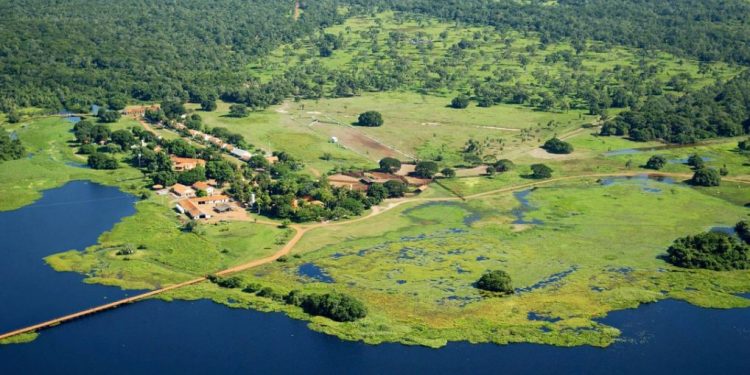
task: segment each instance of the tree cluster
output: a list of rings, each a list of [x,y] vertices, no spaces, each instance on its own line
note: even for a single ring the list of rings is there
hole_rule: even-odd
[[[733,236],[724,233],[714,232],[709,232],[696,235],[679,238],[667,250],[669,262],[679,267],[706,269],[721,271],[750,268],[750,247]]]

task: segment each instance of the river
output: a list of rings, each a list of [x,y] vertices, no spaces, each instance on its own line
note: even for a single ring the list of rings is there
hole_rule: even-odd
[[[42,332],[37,340],[28,344],[0,346],[0,374],[102,373],[110,374],[265,373],[412,373],[631,374],[654,373],[669,374],[750,373],[750,309],[719,310],[698,308],[683,302],[669,300],[611,314],[601,321],[623,330],[623,340],[606,349],[587,347],[564,348],[527,344],[506,345],[454,343],[440,349],[387,344],[373,346],[345,341],[309,330],[304,322],[290,319],[281,314],[232,309],[208,301],[170,302],[148,300],[68,323]],[[133,213],[134,198],[111,188],[84,182],[74,182],[45,193],[42,199],[19,210],[0,213],[0,226],[6,245],[2,249],[0,326],[5,330],[45,319],[126,295],[119,289],[83,284],[79,275],[54,272],[40,260],[43,256],[71,248],[82,248],[95,242],[97,237],[122,218]]]

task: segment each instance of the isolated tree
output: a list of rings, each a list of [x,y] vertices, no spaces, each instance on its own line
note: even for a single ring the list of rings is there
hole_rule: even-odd
[[[549,140],[541,147],[547,151],[547,152],[555,154],[569,154],[573,152],[573,147],[570,143],[566,142],[555,137]]]
[[[210,99],[205,99],[201,101],[200,106],[201,106],[201,110],[209,112],[212,111],[216,110],[217,106],[216,100]]]
[[[497,161],[493,166],[496,172],[500,172],[501,173],[509,171],[515,167],[514,163],[511,161],[507,159],[502,159],[498,161]]]
[[[389,180],[383,185],[388,192],[388,197],[393,198],[403,197],[405,195],[407,187],[405,183],[395,180]]]
[[[418,177],[427,178],[432,178],[438,171],[438,164],[433,161],[421,161],[417,163],[415,169],[415,173]]]
[[[460,95],[452,99],[451,103],[451,107],[457,109],[463,109],[468,107],[469,103],[470,100],[468,96],[464,95]]]
[[[441,174],[446,178],[452,178],[456,176],[456,172],[454,169],[450,168],[445,168],[441,170]]]
[[[703,186],[708,187],[715,186],[719,186],[721,182],[721,178],[720,174],[717,170],[708,168],[703,168],[696,170],[691,180],[691,184],[698,186]]]
[[[14,109],[8,112],[7,117],[8,122],[14,124],[12,123],[17,123],[21,121],[21,116],[19,112]]]
[[[248,112],[248,107],[243,104],[234,104],[230,106],[228,116],[231,117],[238,118],[247,117],[249,113]]]
[[[163,114],[166,118],[172,119],[176,119],[180,117],[186,113],[186,109],[182,101],[177,99],[173,99],[171,100],[166,100],[161,103],[160,109]]]
[[[544,164],[534,164],[531,166],[532,174],[532,178],[539,179],[546,179],[551,177],[552,175],[553,170],[549,167]]]
[[[382,116],[379,112],[375,111],[368,111],[359,115],[357,124],[361,126],[373,127],[377,127],[382,126],[384,122]]]
[[[401,168],[401,162],[397,159],[391,157],[382,158],[379,163],[380,171],[387,173],[394,173]]]
[[[476,283],[477,288],[488,291],[510,294],[514,292],[510,275],[506,272],[502,270],[494,270],[484,273]]]
[[[646,169],[660,170],[666,165],[667,161],[663,156],[659,155],[655,155],[650,157],[645,166]]]

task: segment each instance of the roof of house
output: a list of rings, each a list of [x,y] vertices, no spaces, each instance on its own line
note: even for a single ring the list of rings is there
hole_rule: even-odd
[[[180,195],[185,195],[186,193],[195,192],[190,187],[177,183],[171,187],[171,190]]]
[[[202,212],[196,204],[189,199],[185,199],[178,202],[178,205],[182,207],[184,211],[186,211],[189,215],[190,216],[194,218],[202,215],[203,213]]]
[[[207,190],[212,187],[205,181],[198,181],[191,186],[194,188],[200,190],[207,191]]]
[[[195,203],[207,203],[223,201],[227,201],[231,198],[225,195],[215,195],[217,196],[212,196],[202,197],[192,198],[191,201]]]
[[[206,162],[206,161],[202,159],[178,157],[170,154],[170,158],[173,163],[179,165],[183,164],[187,164],[200,165],[205,166]]]

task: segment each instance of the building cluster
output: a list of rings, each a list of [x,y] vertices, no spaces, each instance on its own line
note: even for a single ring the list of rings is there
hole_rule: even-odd
[[[351,190],[364,192],[368,190],[369,186],[373,184],[383,184],[389,181],[397,181],[409,186],[413,187],[420,191],[427,189],[427,185],[432,181],[428,179],[419,178],[406,175],[378,172],[353,172],[351,173],[341,173],[328,176],[327,181],[332,186]]]
[[[178,183],[174,185],[170,188],[170,193],[174,196],[179,199],[176,205],[177,211],[187,215],[192,219],[196,220],[201,219],[208,219],[218,214],[223,214],[235,209],[231,204],[232,200],[229,196],[222,194],[221,190],[217,187],[215,181],[210,180],[208,181],[200,181],[190,186],[183,185]],[[199,191],[205,194],[198,194]]]

